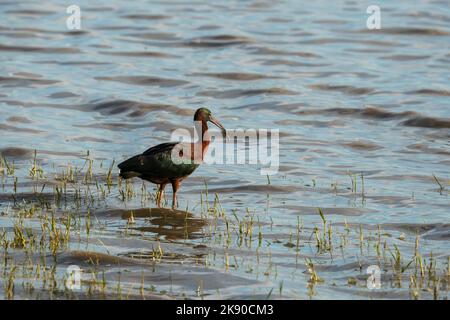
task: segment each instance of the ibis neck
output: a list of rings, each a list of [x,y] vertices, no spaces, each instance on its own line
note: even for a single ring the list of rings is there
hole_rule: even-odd
[[[198,141],[195,143],[200,144],[201,144],[201,148],[202,160],[203,160],[206,153],[209,145],[210,143],[210,139],[207,135],[208,130],[208,126],[206,121],[202,121],[201,128],[201,132],[198,132],[200,128],[199,129],[196,125],[195,128],[197,132],[197,137],[200,137]]]
[[[208,126],[205,120],[202,123],[202,133],[201,137],[202,147],[202,161],[203,159],[205,154],[208,148],[210,141],[209,137],[207,136]]]

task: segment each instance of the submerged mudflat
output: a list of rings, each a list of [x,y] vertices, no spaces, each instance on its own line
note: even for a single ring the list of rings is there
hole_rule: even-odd
[[[14,2],[1,3],[0,42],[0,298],[85,299],[180,299],[184,298],[335,299],[448,299],[450,223],[449,219],[450,113],[448,77],[450,30],[444,3],[382,5],[382,29],[374,33],[365,29],[366,7],[355,2],[309,3],[220,2],[212,4],[174,2],[148,3],[140,0],[122,4],[81,1],[82,31],[70,32],[65,26],[66,9],[57,1],[48,1],[46,8]],[[164,208],[155,208],[155,187],[137,179],[126,182],[117,178],[117,163],[156,144],[170,140],[172,129],[189,128],[194,109],[207,105],[227,128],[280,129],[279,173],[266,178],[254,164],[202,165],[183,185],[179,193],[179,210],[169,210],[170,190]],[[380,268],[380,289],[369,289],[366,283],[373,265]],[[70,279],[80,269],[78,286]]]

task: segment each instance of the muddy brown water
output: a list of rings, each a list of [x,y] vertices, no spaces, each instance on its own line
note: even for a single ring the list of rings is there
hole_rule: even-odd
[[[68,212],[85,227],[73,230],[67,245],[55,251],[23,250],[19,247],[1,248],[2,270],[0,297],[7,298],[13,266],[45,267],[57,284],[53,287],[17,268],[14,274],[14,298],[246,298],[325,299],[414,298],[410,277],[416,273],[415,244],[418,235],[420,256],[434,263],[441,282],[422,285],[418,298],[448,298],[449,221],[450,157],[450,51],[450,14],[446,1],[381,3],[382,30],[372,31],[365,29],[367,4],[354,1],[277,2],[243,1],[196,2],[172,1],[150,2],[138,1],[123,3],[107,1],[78,1],[82,11],[82,30],[74,32],[66,29],[66,8],[58,1],[0,3],[0,155],[16,168],[10,176],[2,163],[0,199],[0,229],[12,242],[18,217],[34,204],[37,213],[23,218],[23,223],[40,235],[42,216],[53,214],[61,227]],[[179,194],[179,211],[155,208],[152,184],[143,193],[141,180],[131,182],[136,196],[123,200],[115,168],[108,188],[108,167],[153,145],[170,140],[172,129],[190,128],[193,111],[200,106],[208,106],[227,128],[280,129],[279,172],[268,180],[257,165],[202,165],[183,185]],[[77,264],[83,271],[82,289],[69,291],[63,286],[68,266]],[[319,251],[315,234],[322,235],[323,224],[318,207],[333,230],[332,250]],[[80,170],[77,180],[68,183],[66,196],[59,198],[55,194],[68,163]],[[381,265],[381,289],[371,290],[366,287],[368,265]],[[95,180],[83,183],[88,149]],[[397,248],[401,254],[404,269],[400,276],[393,271]],[[35,150],[43,176],[31,178]],[[106,287],[92,285],[92,275],[105,279]],[[320,280],[312,281],[311,262]],[[85,229],[87,221],[93,225],[88,235]],[[252,222],[250,234],[243,229]],[[378,240],[383,253],[376,253]]]

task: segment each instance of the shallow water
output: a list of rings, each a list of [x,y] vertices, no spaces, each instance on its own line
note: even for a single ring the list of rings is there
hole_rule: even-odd
[[[65,8],[58,0],[44,2],[0,2],[0,135],[0,154],[16,166],[17,191],[12,176],[3,175],[0,197],[0,224],[12,238],[14,217],[21,207],[36,203],[44,213],[53,208],[58,218],[70,212],[85,218],[88,212],[96,218],[90,235],[80,231],[65,248],[47,256],[61,276],[72,263],[87,269],[89,257],[96,259],[109,284],[102,297],[118,297],[117,283],[124,285],[120,297],[141,298],[141,281],[146,298],[315,298],[320,299],[411,298],[408,269],[397,282],[390,268],[383,265],[381,290],[366,289],[366,266],[382,264],[374,248],[378,236],[402,252],[405,265],[413,258],[417,233],[422,257],[428,259],[431,252],[439,273],[447,273],[449,252],[450,81],[450,11],[447,1],[381,3],[382,30],[366,30],[366,2],[349,1],[281,2],[243,1],[188,2],[178,1],[112,3],[108,1],[79,1],[82,12],[82,31],[67,31]],[[179,194],[180,213],[156,209],[154,201],[141,198],[141,180],[133,181],[136,196],[122,201],[114,168],[112,186],[103,194],[91,185],[96,202],[77,204],[73,189],[86,188],[81,179],[69,185],[69,194],[62,203],[55,201],[56,175],[69,163],[83,170],[87,151],[93,160],[93,173],[104,186],[108,167],[169,138],[174,128],[189,128],[194,109],[207,105],[227,128],[280,129],[280,171],[268,181],[256,165],[202,165],[183,185]],[[318,252],[313,228],[322,228],[319,207],[335,232],[334,252]],[[19,286],[26,277],[16,277],[16,297],[68,297],[41,286],[33,294]],[[206,208],[206,184],[210,207],[217,193],[227,219]],[[35,152],[45,175],[38,179],[29,177]],[[20,266],[26,259],[21,250],[10,248],[6,255]],[[253,234],[241,238],[239,222],[254,220]],[[305,259],[311,259],[321,280],[312,284]],[[448,297],[446,282],[440,284],[439,298]],[[39,221],[28,217],[24,222],[39,230]],[[433,298],[432,290],[421,290],[419,298]],[[369,244],[359,245],[361,230]],[[226,220],[233,227],[228,241]],[[340,248],[345,234],[350,243]],[[393,258],[387,249],[386,265]],[[127,223],[132,211],[135,223]],[[297,223],[304,228],[299,236]],[[147,185],[147,191],[153,192],[153,185]],[[1,267],[10,271],[10,263]],[[154,254],[161,248],[163,255]]]

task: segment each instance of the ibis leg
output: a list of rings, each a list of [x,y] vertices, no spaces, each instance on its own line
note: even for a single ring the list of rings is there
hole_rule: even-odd
[[[171,181],[173,192],[173,196],[172,207],[174,210],[177,206],[177,199],[176,194],[179,188],[181,183],[180,180],[175,180]]]
[[[159,187],[157,193],[157,205],[160,209],[161,205],[161,201],[163,197],[164,187],[165,189],[166,183],[163,184],[159,184]]]

